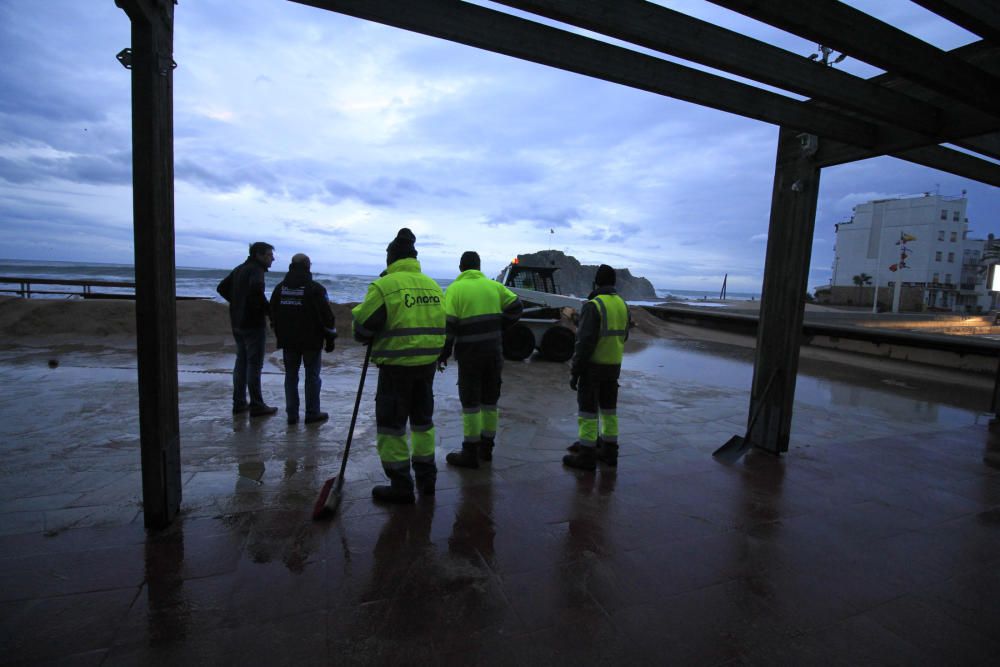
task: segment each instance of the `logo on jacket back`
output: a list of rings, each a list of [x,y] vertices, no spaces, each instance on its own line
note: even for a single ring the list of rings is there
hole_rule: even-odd
[[[403,301],[406,308],[410,308],[415,306],[438,305],[440,304],[440,297],[433,295],[419,295],[415,296],[405,292]]]

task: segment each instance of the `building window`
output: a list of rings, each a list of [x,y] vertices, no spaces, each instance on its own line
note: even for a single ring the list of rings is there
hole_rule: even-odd
[[[941,214],[940,219],[943,220],[947,220],[947,210],[941,210]]]
[[[953,231],[950,235],[950,242],[956,242],[957,240],[957,232]]]
[[[938,250],[935,254],[935,261],[940,262],[942,259],[942,252]]]
[[[947,261],[950,262],[954,262],[954,254],[953,252],[949,252]]]
[[[945,283],[947,284],[951,284],[952,280],[952,274],[946,272],[945,277]]]
[[[958,222],[960,221],[960,215],[959,211],[954,211],[953,216],[953,221]]]
[[[941,230],[939,230],[938,235],[938,241],[944,241],[945,239],[945,231]]]
[[[933,273],[932,279],[932,283],[936,284],[939,283],[939,273]]]

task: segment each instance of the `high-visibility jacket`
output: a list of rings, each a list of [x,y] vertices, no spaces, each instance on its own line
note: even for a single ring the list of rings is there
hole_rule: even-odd
[[[463,272],[445,290],[445,309],[447,320],[447,338],[443,357],[448,358],[453,348],[457,361],[477,355],[500,354],[503,330],[516,322],[520,317],[523,307],[516,294],[498,282],[488,278],[479,270],[470,269]]]
[[[416,366],[434,363],[439,357],[445,343],[445,326],[444,297],[440,286],[432,279],[421,273],[419,261],[414,258],[403,258],[389,265],[384,275],[370,284],[364,301],[352,310],[352,321],[355,339],[372,344],[372,361],[378,365]]]
[[[628,336],[628,306],[615,291],[613,287],[604,286],[597,289],[588,301],[584,303],[578,323],[574,355],[571,364],[571,373],[579,376],[588,364],[620,365],[623,357],[624,342]]]
[[[601,321],[598,342],[590,359],[591,363],[620,365],[623,357],[624,342],[626,337],[628,325],[628,311],[627,306],[622,298],[616,294],[599,294],[592,299],[598,309]]]

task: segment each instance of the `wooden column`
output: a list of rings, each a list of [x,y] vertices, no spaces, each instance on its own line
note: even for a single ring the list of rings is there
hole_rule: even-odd
[[[763,406],[750,434],[754,446],[775,454],[787,452],[789,442],[806,292],[821,169],[813,161],[818,139],[783,127],[779,134],[757,342],[754,373],[751,394],[750,416],[762,401]]]
[[[178,400],[176,300],[174,242],[173,144],[172,78],[173,0],[115,0],[131,19],[132,116],[133,120],[133,195],[139,403],[144,519],[147,528],[157,529],[167,526],[178,513],[181,497]]]

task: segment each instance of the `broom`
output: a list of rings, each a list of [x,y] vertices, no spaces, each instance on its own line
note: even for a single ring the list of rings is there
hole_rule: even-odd
[[[313,509],[312,518],[318,520],[328,516],[332,516],[336,511],[341,501],[341,493],[344,482],[344,474],[355,427],[364,385],[371,354],[371,344],[366,345],[366,352],[356,399],[340,468],[339,474],[325,481],[321,489]]]

